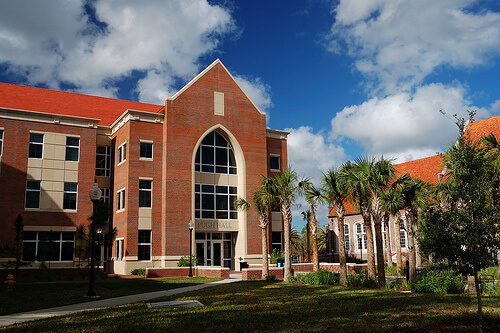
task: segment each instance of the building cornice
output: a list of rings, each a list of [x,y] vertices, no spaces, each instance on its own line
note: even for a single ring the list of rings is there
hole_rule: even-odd
[[[154,113],[150,112],[128,109],[111,125],[111,134],[113,134],[126,124],[130,120],[146,122],[153,123],[163,124],[164,120],[164,114],[160,113]]]
[[[16,120],[38,122],[50,124],[91,128],[97,128],[100,121],[100,119],[90,118],[81,117],[48,113],[35,111],[31,111],[18,109],[2,108],[0,106],[0,118],[11,119]]]
[[[286,140],[289,133],[291,132],[285,131],[269,129],[266,129],[266,136],[270,138],[273,138],[277,139]]]

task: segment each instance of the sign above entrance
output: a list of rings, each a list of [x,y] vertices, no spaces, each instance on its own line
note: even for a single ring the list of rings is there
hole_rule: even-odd
[[[199,231],[238,231],[238,221],[214,221],[200,220],[196,220],[195,230],[198,232]]]

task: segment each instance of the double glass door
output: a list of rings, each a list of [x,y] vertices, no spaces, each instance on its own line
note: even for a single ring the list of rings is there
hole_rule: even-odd
[[[195,233],[196,249],[196,255],[198,259],[198,265],[203,266],[213,266],[226,267],[231,269],[233,268],[232,261],[232,252],[231,233]]]

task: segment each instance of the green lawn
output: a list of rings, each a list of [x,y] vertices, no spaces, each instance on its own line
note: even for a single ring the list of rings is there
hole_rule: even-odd
[[[88,292],[88,280],[82,281],[35,282],[24,282],[16,283],[12,292],[7,292],[5,287],[0,288],[0,315],[30,311],[45,308],[54,307],[95,300],[95,299],[82,297]],[[123,279],[117,278],[97,279],[95,283],[95,290],[97,294],[102,299],[134,294],[178,288],[215,281],[221,279],[193,277],[195,278],[184,278],[152,279]]]
[[[148,309],[145,302],[24,324],[6,329],[6,332],[34,331],[43,332],[63,331],[68,332],[96,331],[101,332],[123,331],[128,332],[277,332],[322,332],[331,331],[354,332],[477,332],[475,297],[463,295],[413,294],[376,290],[344,288],[337,286],[316,286],[259,281],[248,281],[213,287],[167,298],[160,300],[183,300],[196,299],[205,305],[204,307],[161,309]],[[500,297],[484,297],[485,325],[486,331],[500,331]]]

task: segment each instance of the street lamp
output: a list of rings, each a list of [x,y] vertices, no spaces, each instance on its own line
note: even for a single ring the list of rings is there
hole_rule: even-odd
[[[90,265],[89,284],[89,288],[87,294],[88,297],[96,297],[94,286],[94,261],[95,243],[96,221],[96,208],[99,201],[101,197],[101,190],[96,182],[95,182],[89,192],[89,195],[91,202],[92,200],[93,208],[92,229],[91,232],[90,256],[91,260]]]
[[[189,261],[189,273],[188,277],[193,277],[192,270],[192,234],[194,227],[192,220],[190,220],[189,225],[190,237],[189,246],[190,250]]]
[[[332,264],[334,261],[334,245],[333,230],[333,226],[334,225],[330,224],[328,226],[330,236],[330,240],[331,256]]]

